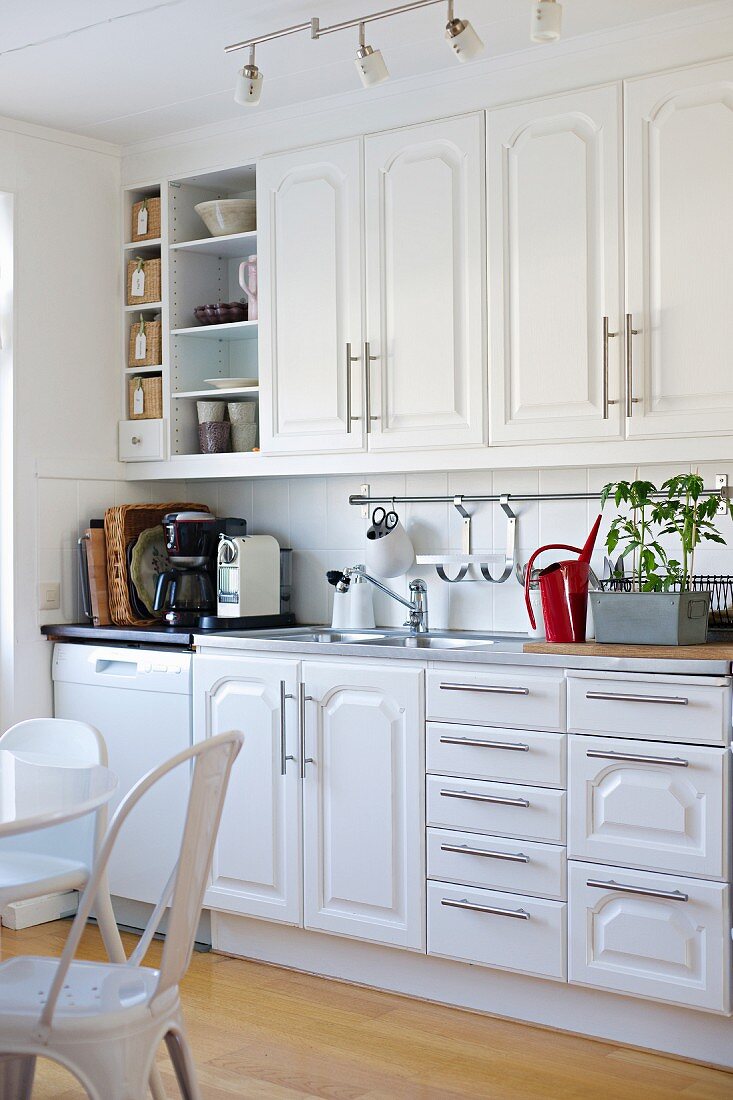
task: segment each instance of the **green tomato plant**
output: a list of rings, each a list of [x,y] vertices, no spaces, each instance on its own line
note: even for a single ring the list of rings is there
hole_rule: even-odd
[[[621,559],[631,556],[633,585],[637,591],[666,591],[673,587],[689,590],[694,570],[695,549],[703,541],[726,544],[714,521],[721,498],[705,492],[703,478],[698,474],[678,474],[664,482],[660,492],[651,481],[642,480],[613,482],[604,486],[601,492],[601,508],[612,498],[617,508],[625,505],[625,510],[614,518],[606,538],[606,545],[610,555],[621,546]],[[681,560],[671,556],[659,539],[670,535],[676,536],[680,544]],[[733,516],[733,503],[725,501],[727,514]]]

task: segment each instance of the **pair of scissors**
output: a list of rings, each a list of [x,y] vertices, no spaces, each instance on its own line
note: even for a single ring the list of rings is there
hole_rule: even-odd
[[[398,516],[396,512],[392,510],[388,511],[382,507],[377,507],[372,514],[372,525],[375,537],[380,538],[387,534],[395,528],[398,522]]]

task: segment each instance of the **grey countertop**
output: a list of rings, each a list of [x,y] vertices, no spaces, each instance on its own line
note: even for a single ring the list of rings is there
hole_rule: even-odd
[[[477,643],[481,638],[492,637],[492,644],[452,649],[427,649],[387,646],[366,642],[321,642],[302,639],[303,634],[327,627],[294,627],[285,638],[283,631],[235,632],[224,634],[194,635],[194,647],[204,650],[237,650],[253,653],[362,658],[449,663],[482,666],[538,666],[590,670],[691,675],[730,675],[732,662],[722,659],[677,659],[672,662],[663,658],[645,658],[621,656],[597,656],[523,652],[523,647],[528,638],[525,634],[507,635],[476,635]],[[469,636],[461,631],[462,638]]]

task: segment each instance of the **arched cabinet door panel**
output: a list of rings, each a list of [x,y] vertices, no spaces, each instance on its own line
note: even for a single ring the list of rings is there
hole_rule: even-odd
[[[622,318],[620,239],[622,219],[621,190],[621,88],[617,84],[490,111],[487,121],[490,342],[489,397],[490,441],[497,444],[575,439],[618,438],[622,431],[622,340],[619,334]]]
[[[259,322],[262,450],[273,452],[316,452],[357,450],[363,447],[363,422],[360,418],[363,388],[361,303],[362,299],[362,177],[361,140],[357,139],[263,158],[257,170],[259,283],[261,290]],[[354,361],[346,354],[350,344]]]
[[[485,367],[484,328],[485,290],[483,187],[484,173],[484,145],[482,115],[476,114],[369,136],[365,139],[365,212],[367,325],[365,338],[370,343],[370,450],[471,446],[484,443]]]
[[[636,334],[630,335],[632,403],[626,431],[630,436],[699,435],[730,432],[733,409],[733,375],[730,350],[730,288],[733,281],[733,205],[730,198],[733,175],[733,62],[727,61],[629,82],[625,87],[627,312]]]

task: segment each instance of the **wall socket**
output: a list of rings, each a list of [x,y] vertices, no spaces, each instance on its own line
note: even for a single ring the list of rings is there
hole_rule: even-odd
[[[727,498],[728,482],[728,474],[721,474],[715,476],[716,489],[720,492],[722,496]],[[718,515],[724,515],[728,514],[728,508],[725,500],[721,499],[716,510]]]
[[[39,608],[41,611],[48,610],[59,610],[61,605],[61,587],[59,582],[41,582],[39,589]]]

